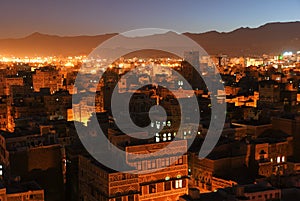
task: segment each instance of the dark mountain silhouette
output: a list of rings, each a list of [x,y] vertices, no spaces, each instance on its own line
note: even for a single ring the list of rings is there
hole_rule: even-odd
[[[101,43],[117,34],[109,34],[93,36],[81,36],[67,37],[55,36],[38,33],[34,33],[24,38],[16,39],[0,39],[0,54],[7,55],[11,55],[19,57],[30,56],[72,56],[77,55],[88,54]]]
[[[226,33],[222,33],[214,31],[199,34],[191,33],[184,33],[184,34],[197,42],[211,55],[224,54],[232,56],[250,56],[266,54],[279,54],[284,51],[300,51],[300,22],[288,22],[286,23],[270,23],[257,28],[240,28],[231,32]],[[14,39],[0,39],[0,54],[5,55],[13,55],[18,57],[31,56],[70,56],[84,54],[88,54],[95,48],[104,41],[117,34],[109,34],[93,36],[77,36],[71,37],[59,36],[55,36],[38,33],[34,33],[24,38]],[[146,54],[140,53],[136,54],[139,56],[148,56],[154,53],[156,57],[163,56],[167,54],[157,51],[148,50]],[[168,34],[175,34],[173,33],[165,33]]]
[[[230,55],[239,56],[259,55],[266,54],[279,54],[286,50],[296,51],[300,51],[300,22],[289,22],[287,23],[270,23],[257,28],[240,28],[231,32],[225,33],[213,32],[209,32],[201,34],[196,34],[186,33],[187,37],[188,36],[204,47],[206,51],[212,54],[218,54],[222,53]]]

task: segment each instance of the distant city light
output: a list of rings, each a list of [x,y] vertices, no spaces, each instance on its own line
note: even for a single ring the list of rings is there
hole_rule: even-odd
[[[293,52],[285,52],[284,51],[283,56],[292,56],[293,54]]]

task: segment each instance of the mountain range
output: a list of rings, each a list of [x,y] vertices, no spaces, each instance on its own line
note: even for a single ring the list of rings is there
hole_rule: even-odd
[[[285,23],[269,23],[257,28],[240,28],[230,32],[222,32],[212,31],[204,33],[184,33],[184,35],[188,36],[199,44],[211,55],[225,54],[231,56],[258,56],[264,54],[273,54],[277,55],[285,51],[300,51],[300,22],[287,22]],[[0,39],[0,55],[12,55],[18,57],[31,56],[64,56],[87,55],[97,47],[101,43],[118,34],[108,34],[93,36],[57,36],[38,33],[34,33],[26,37],[15,39]],[[142,56],[154,54],[156,57],[163,56],[162,52],[149,51],[144,55],[140,53],[138,56]]]

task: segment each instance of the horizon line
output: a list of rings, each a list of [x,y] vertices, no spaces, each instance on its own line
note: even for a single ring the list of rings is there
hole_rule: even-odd
[[[128,31],[117,33],[118,32],[112,33],[114,32],[101,33],[92,35],[86,34],[72,35],[54,34],[46,33],[38,31],[34,31],[30,34],[28,34],[21,37],[12,37],[0,38],[0,40],[7,40],[22,39],[38,34],[46,36],[61,37],[91,37],[107,35],[116,35],[121,33],[125,33]],[[295,20],[297,21],[274,21],[268,22],[264,24],[254,27],[244,26],[237,28],[234,29],[230,31],[222,31],[212,30],[201,32],[191,32],[187,31],[183,32],[178,32],[175,30],[168,30],[170,31],[181,34],[203,34],[212,32],[216,32],[222,34],[227,33],[231,33],[240,29],[257,29],[267,25],[274,24],[283,24],[296,23],[300,23],[300,20]],[[157,28],[160,29],[162,28]],[[152,34],[155,35],[157,34]]]

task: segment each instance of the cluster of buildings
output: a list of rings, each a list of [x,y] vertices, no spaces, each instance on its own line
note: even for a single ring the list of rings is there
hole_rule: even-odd
[[[299,113],[300,89],[299,77],[300,73],[299,54],[285,54],[273,57],[265,55],[261,58],[230,58],[223,55],[210,58],[199,58],[198,52],[186,52],[183,59],[128,59],[122,58],[110,65],[98,83],[97,73],[103,70],[101,66],[108,61],[98,61],[84,57],[66,59],[64,65],[57,65],[54,60],[44,67],[44,60],[33,62],[2,60],[0,72],[0,200],[11,200],[54,201],[66,200],[91,201],[95,200],[120,201],[229,200],[298,200],[300,193],[300,159],[299,155],[300,139],[300,117]],[[126,152],[135,154],[136,157],[115,158],[111,159],[125,162],[130,169],[125,172],[117,171],[100,163],[86,151],[79,138],[74,123],[87,131],[86,136],[98,135],[88,129],[93,115],[95,115],[104,134],[113,146]],[[226,120],[221,137],[212,152],[205,158],[200,159],[198,155],[209,129],[212,103],[210,98],[211,94],[202,78],[204,76],[224,85],[224,91],[218,91],[219,100],[227,105]],[[112,115],[111,101],[113,92],[117,93],[119,98],[125,97],[128,93],[133,93],[129,107],[132,121],[139,126],[148,126],[152,129],[148,133],[131,129],[129,133],[125,133],[116,125],[115,118],[126,118],[123,112],[128,106],[118,105],[118,117]],[[182,121],[179,102],[187,101],[194,96],[198,102],[198,108],[189,108],[200,113],[200,120],[198,124],[187,118]],[[160,104],[165,110],[167,118],[150,119],[148,115],[151,108]],[[215,62],[223,80],[215,80],[216,70],[211,66]],[[164,150],[161,154],[147,156],[147,153],[154,153],[158,150]],[[81,62],[85,66],[84,71],[78,74]],[[133,67],[140,67],[133,73],[128,73]],[[143,140],[136,139],[140,136],[147,137]],[[172,143],[171,148],[163,149]],[[95,62],[101,62],[93,68]],[[192,89],[187,86],[187,80]],[[140,85],[145,86],[135,90]]]

